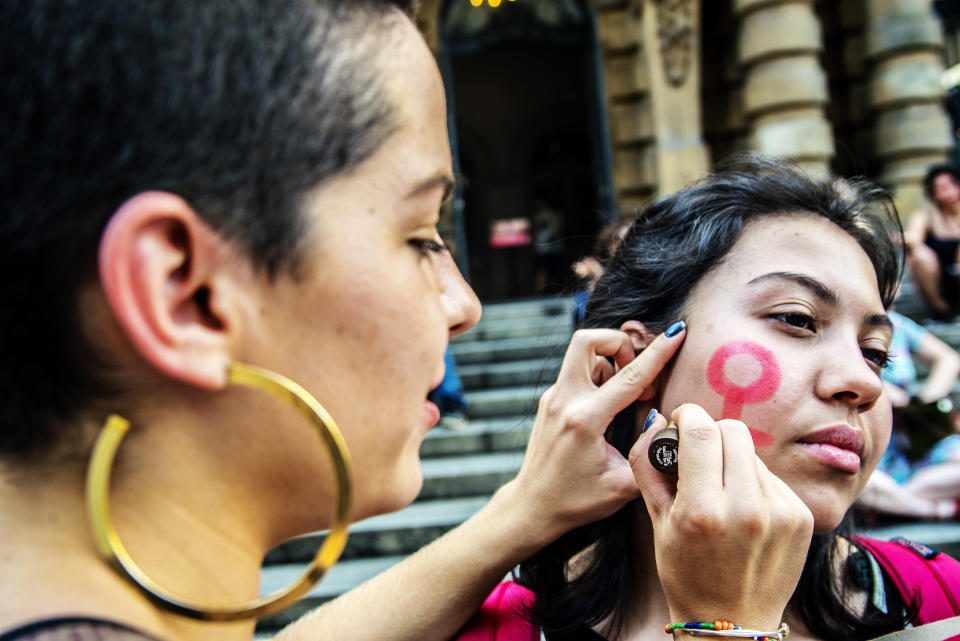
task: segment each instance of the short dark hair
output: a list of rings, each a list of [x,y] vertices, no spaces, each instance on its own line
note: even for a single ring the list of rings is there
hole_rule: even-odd
[[[943,174],[950,175],[956,184],[960,185],[960,173],[954,166],[947,164],[938,164],[930,167],[925,174],[923,180],[923,187],[926,198],[931,202],[936,204],[934,196],[934,183],[937,177]]]
[[[636,219],[588,300],[584,327],[619,328],[626,320],[640,320],[653,332],[660,332],[685,315],[688,298],[703,277],[719,266],[750,222],[776,215],[813,215],[829,220],[852,236],[864,250],[873,265],[883,306],[890,308],[897,290],[902,269],[902,258],[890,235],[901,229],[898,216],[888,193],[866,181],[811,177],[793,165],[774,159],[750,155],[740,156],[693,186],[658,200]],[[529,615],[549,633],[574,629],[579,625],[598,625],[612,615],[611,640],[617,637],[622,620],[620,609],[631,583],[631,543],[635,533],[633,510],[646,510],[636,502],[605,519],[570,532],[520,565],[519,581],[537,593],[537,599]],[[833,550],[832,537],[815,537],[799,591],[803,608],[814,602],[818,616],[804,609],[805,622],[823,638],[852,638],[853,632],[885,630],[891,619],[903,626],[897,612],[879,622],[845,612],[842,599],[835,598],[831,590],[834,565],[826,561]],[[625,457],[635,440],[635,407],[617,414],[607,433],[610,441]],[[583,571],[569,580],[568,561],[590,547],[589,559],[578,559]]]
[[[96,0],[8,0],[0,4],[0,221],[0,266],[6,282],[0,290],[0,454],[23,454],[46,449],[59,438],[54,424],[71,418],[92,399],[113,393],[98,374],[96,356],[80,335],[76,296],[81,286],[96,275],[96,252],[105,223],[123,201],[144,190],[165,190],[184,196],[205,222],[248,254],[255,265],[273,277],[284,271],[296,275],[303,226],[297,206],[308,189],[359,164],[373,153],[395,129],[395,112],[378,65],[383,32],[398,9],[412,17],[415,0]]]

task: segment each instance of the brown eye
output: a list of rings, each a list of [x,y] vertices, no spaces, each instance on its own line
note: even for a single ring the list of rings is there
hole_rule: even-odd
[[[888,367],[892,362],[892,357],[887,351],[880,349],[866,348],[862,348],[861,351],[864,357],[867,361],[881,369]]]
[[[817,331],[817,324],[815,318],[807,314],[796,312],[783,313],[772,315],[771,318],[778,321],[795,328],[813,332]]]

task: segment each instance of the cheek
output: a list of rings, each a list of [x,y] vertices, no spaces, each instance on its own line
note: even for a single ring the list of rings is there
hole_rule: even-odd
[[[723,399],[721,418],[740,420],[745,405],[764,402],[772,398],[780,387],[781,378],[780,367],[772,351],[761,345],[750,341],[735,341],[724,344],[714,352],[708,363],[706,373],[709,384]],[[756,446],[771,445],[775,441],[769,433],[750,427]]]
[[[885,451],[890,440],[892,429],[892,408],[885,393],[878,401],[876,406],[866,414],[864,424],[869,433],[871,447],[870,458],[865,464],[869,467],[868,472],[872,472]]]

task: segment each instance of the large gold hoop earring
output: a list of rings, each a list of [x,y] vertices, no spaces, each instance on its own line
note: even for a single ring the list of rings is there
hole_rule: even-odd
[[[320,403],[308,392],[295,382],[269,370],[234,362],[229,368],[229,383],[262,390],[291,405],[317,429],[329,451],[334,465],[338,488],[338,499],[332,526],[317,554],[301,577],[288,587],[238,605],[225,607],[213,606],[190,600],[165,589],[149,577],[134,561],[122,543],[113,521],[109,504],[109,488],[112,465],[120,444],[130,427],[129,421],[117,415],[111,415],[97,438],[88,468],[86,490],[87,510],[96,547],[102,556],[123,576],[131,581],[155,604],[178,615],[206,621],[230,621],[268,616],[291,606],[310,590],[338,560],[346,544],[352,499],[352,490],[349,454],[344,440],[334,420]]]

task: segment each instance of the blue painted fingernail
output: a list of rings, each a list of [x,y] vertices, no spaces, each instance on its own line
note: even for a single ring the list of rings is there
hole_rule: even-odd
[[[667,338],[671,338],[679,333],[686,327],[685,322],[681,320],[676,322],[667,329],[664,334]]]
[[[657,409],[652,409],[648,414],[641,433],[645,433],[651,426],[655,420],[657,415]]]

